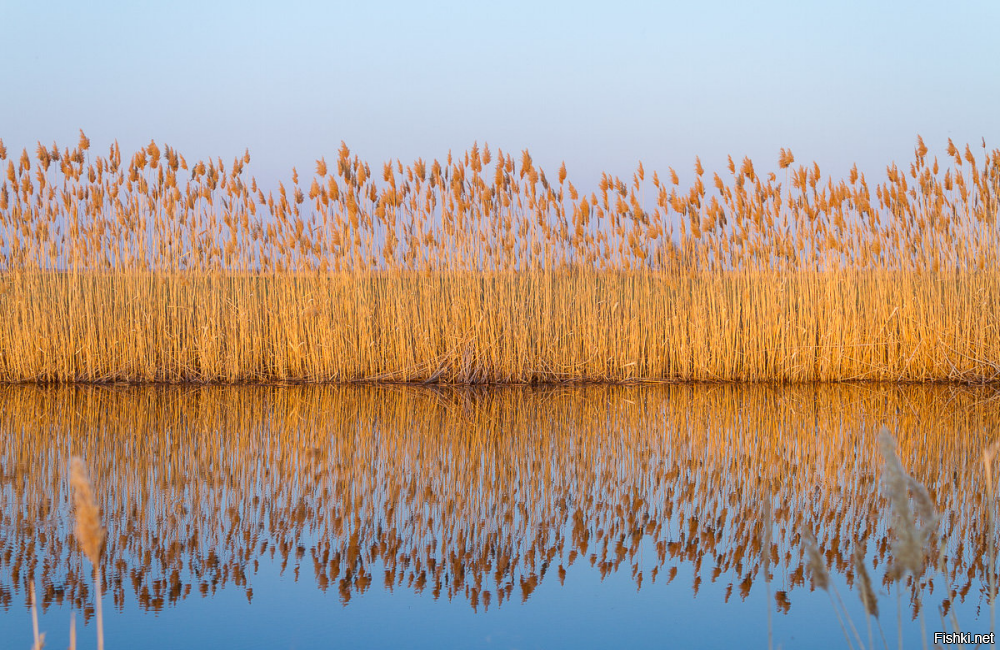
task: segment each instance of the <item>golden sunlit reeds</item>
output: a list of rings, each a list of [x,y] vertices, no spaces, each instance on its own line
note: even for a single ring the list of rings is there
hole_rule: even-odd
[[[83,553],[90,561],[93,567],[95,594],[97,645],[99,650],[104,649],[102,605],[102,589],[101,556],[105,539],[105,533],[100,521],[100,510],[97,504],[87,470],[82,459],[74,456],[70,462],[70,483],[73,493],[76,520],[75,537]]]
[[[564,166],[550,179],[525,151],[519,157],[486,146],[440,161],[391,162],[374,169],[342,146],[335,161],[318,160],[311,180],[292,171],[291,182],[267,191],[245,172],[250,155],[189,163],[178,151],[153,142],[127,157],[115,143],[105,155],[95,155],[83,133],[75,149],[39,145],[34,157],[0,151],[0,342],[0,382],[95,382],[431,381],[456,383],[605,382],[700,380],[789,381],[991,381],[1000,377],[1000,236],[996,220],[1000,194],[1000,150],[961,150],[950,141],[943,161],[931,157],[920,139],[909,167],[888,166],[884,182],[871,182],[855,167],[843,181],[825,177],[817,164],[796,166],[792,152],[781,149],[777,172],[762,172],[748,159],[728,162],[728,173],[710,173],[696,160],[694,179],[686,189],[673,169],[664,180],[640,166],[630,180],[603,174],[594,192],[583,192],[570,181]]]

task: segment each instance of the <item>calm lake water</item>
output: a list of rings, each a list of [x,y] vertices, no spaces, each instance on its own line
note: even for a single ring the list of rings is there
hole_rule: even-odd
[[[769,647],[798,648],[843,648],[870,639],[854,556],[858,548],[878,599],[879,619],[871,619],[874,644],[917,646],[958,622],[963,632],[990,632],[990,529],[983,450],[1000,437],[999,401],[991,389],[910,386],[746,387],[694,386],[467,389],[392,387],[71,387],[0,387],[0,648],[30,648],[33,639],[27,584],[34,582],[47,648],[66,648],[74,614],[81,648],[95,648],[93,571],[75,541],[67,468],[71,455],[83,456],[90,469],[108,533],[103,557],[104,621],[107,648],[448,648]],[[927,488],[941,519],[930,538],[929,569],[893,582],[895,532],[885,492],[877,432],[885,425],[894,434],[904,469]],[[809,570],[806,530],[815,531],[816,547],[830,574],[831,590],[818,589]],[[850,621],[838,622],[841,601]]]

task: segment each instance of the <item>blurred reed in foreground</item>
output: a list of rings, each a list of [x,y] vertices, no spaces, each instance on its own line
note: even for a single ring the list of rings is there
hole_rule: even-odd
[[[990,381],[1000,374],[1000,242],[996,220],[1000,190],[1000,149],[975,154],[950,142],[942,165],[919,139],[909,167],[888,166],[884,182],[870,183],[855,167],[844,181],[823,177],[817,164],[796,166],[792,154],[782,149],[776,172],[758,173],[749,158],[710,178],[698,160],[691,187],[682,187],[675,171],[649,179],[641,163],[631,180],[603,175],[597,191],[582,194],[568,179],[565,166],[549,178],[524,151],[519,157],[476,146],[461,156],[439,161],[390,162],[375,170],[342,147],[334,165],[320,159],[311,180],[292,172],[291,183],[266,194],[244,171],[250,156],[189,164],[179,152],[152,142],[124,161],[118,145],[96,157],[83,133],[75,149],[39,146],[34,156],[0,154],[0,306],[0,381],[73,382],[437,381],[454,383],[667,380],[830,381],[854,379]]]
[[[103,650],[104,646],[102,600],[101,556],[105,540],[105,532],[100,523],[100,510],[95,499],[94,492],[85,464],[81,458],[73,457],[70,462],[70,485],[73,491],[74,507],[76,526],[74,531],[77,543],[85,556],[90,560],[93,570],[95,593],[94,601],[96,610],[97,644],[99,650]]]

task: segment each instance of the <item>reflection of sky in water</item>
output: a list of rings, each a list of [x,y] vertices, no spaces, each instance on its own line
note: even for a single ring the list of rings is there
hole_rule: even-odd
[[[79,571],[74,551],[63,549],[56,567],[45,550],[62,543],[68,526],[62,493],[51,506],[59,522],[43,538],[14,516],[13,506],[38,500],[33,480],[9,480],[29,464],[62,466],[66,447],[87,448],[103,469],[93,473],[146,504],[138,516],[151,531],[137,547],[114,546],[120,522],[111,521],[111,563],[123,563],[122,611],[105,592],[107,647],[500,647],[765,647],[770,606],[776,647],[846,647],[828,596],[793,577],[799,564],[795,513],[809,510],[827,525],[820,541],[831,539],[830,521],[839,521],[843,534],[871,530],[868,565],[877,556],[888,513],[865,521],[855,496],[877,489],[865,481],[874,454],[844,454],[849,445],[872,447],[871,423],[899,425],[902,462],[930,486],[936,498],[964,511],[956,520],[959,535],[970,514],[969,490],[947,490],[974,474],[982,441],[995,438],[988,405],[974,392],[935,388],[798,388],[668,387],[482,392],[375,389],[210,389],[203,391],[86,389],[76,392],[20,388],[0,390],[3,417],[0,547],[0,585],[11,599],[0,615],[5,646],[29,647],[31,626],[22,584],[33,556],[40,591],[45,578],[65,585],[67,570]],[[388,539],[414,558],[430,539],[438,545],[424,555],[445,559],[463,530],[473,540],[512,529],[519,534],[547,529],[539,556],[554,554],[541,577],[541,561],[528,562],[530,540],[509,540],[511,599],[472,607],[464,585],[448,600],[448,585],[460,572],[470,584],[484,556],[477,544],[469,544],[465,561],[449,565],[440,598],[434,599],[432,581],[418,594],[397,560],[391,593],[384,585],[387,552],[369,548]],[[350,535],[330,533],[332,516],[317,525],[316,512],[348,512],[355,496],[363,506],[360,551],[371,586],[347,585],[351,600],[343,605],[344,572],[319,580],[312,549],[342,548]],[[663,522],[661,531],[648,530],[601,579],[598,534],[603,529],[619,532],[638,510],[619,509],[613,495],[630,494],[632,486],[655,502],[646,509]],[[741,528],[737,518],[756,511],[762,484],[775,490],[777,563],[769,595],[754,554],[754,521]],[[977,553],[968,545],[953,586],[971,585],[966,599],[954,606],[964,631],[989,631],[988,609],[979,579],[965,580]],[[206,558],[214,550],[222,567],[243,566],[253,600],[226,575],[206,599],[198,593]],[[200,521],[201,548],[185,562],[165,565],[157,556],[191,521]],[[146,569],[138,583],[154,590],[175,568],[188,595],[160,605],[138,598],[129,577]],[[65,647],[71,607],[52,603],[40,619],[49,647]],[[841,571],[832,577],[867,645],[862,606]],[[591,541],[572,566],[566,560],[575,547],[573,509],[582,506]],[[896,599],[881,587],[880,610],[889,645],[896,639]],[[936,609],[946,589],[936,577],[936,591],[926,595],[928,633],[942,629]],[[704,545],[718,504],[731,503],[713,550]],[[428,485],[441,497],[471,496],[449,521],[444,502],[421,496]],[[489,488],[489,462],[524,489]],[[507,527],[487,523],[484,513],[501,512],[512,503],[523,503],[529,510],[513,509]],[[273,501],[268,517],[252,515],[246,505],[251,492]],[[922,644],[903,594],[906,646]],[[818,483],[810,460],[824,453],[829,481]],[[262,541],[290,545],[286,567],[279,553],[260,550]],[[788,591],[789,612],[781,613],[773,600],[778,590]],[[688,538],[690,515],[699,516],[698,547]],[[492,565],[483,570],[482,589],[496,591]],[[341,501],[319,489],[327,484],[354,495]],[[301,495],[308,496],[307,518],[293,522]],[[534,576],[540,580],[524,601],[520,584]],[[93,641],[93,624],[79,630],[83,648]],[[169,437],[128,433],[129,429],[175,432]],[[884,556],[872,574],[877,589],[886,566]],[[403,495],[392,518],[385,512],[394,495]],[[203,482],[213,466],[220,477],[213,488]],[[783,497],[794,499],[790,517],[779,508]],[[137,548],[153,551],[152,562],[137,557]],[[692,557],[700,557],[698,594]],[[741,599],[741,581],[748,577],[749,595]],[[236,519],[226,509],[234,503],[243,511]],[[570,496],[570,508],[562,510],[559,495]],[[377,424],[364,433],[358,419]],[[858,466],[855,476],[835,471]],[[602,495],[587,506],[584,494]],[[427,468],[408,476],[401,468]],[[712,426],[726,435],[705,435]],[[295,545],[307,551],[296,561]]]
[[[255,648],[475,648],[578,648],[583,647],[716,648],[766,647],[767,631],[765,584],[755,585],[745,602],[736,597],[723,604],[726,581],[705,582],[696,598],[691,598],[692,567],[682,564],[672,585],[646,585],[639,591],[626,573],[613,573],[602,581],[596,571],[582,564],[569,569],[563,588],[555,581],[545,581],[524,605],[518,602],[476,613],[462,600],[434,599],[430,593],[414,594],[411,590],[374,588],[343,606],[334,591],[320,592],[309,579],[296,582],[287,574],[280,578],[274,565],[265,564],[253,581],[255,594],[251,606],[239,590],[220,590],[212,599],[188,599],[157,614],[139,612],[131,601],[123,614],[109,610],[105,624],[107,647],[177,648],[184,647]],[[793,605],[787,615],[773,614],[775,647],[830,648],[847,647],[825,592],[795,591]],[[30,614],[19,604],[1,616],[3,636],[14,647],[31,647]],[[69,607],[53,607],[39,619],[49,647],[66,647],[68,640]],[[968,631],[989,631],[988,606],[977,616],[977,598],[957,607],[958,617]],[[841,579],[834,578],[856,624],[863,625],[861,603]],[[922,647],[919,630],[904,613],[905,647]],[[895,608],[882,611],[883,624],[891,647],[896,636]],[[93,625],[78,629],[83,648],[92,643]],[[940,630],[940,623],[928,620],[928,631]],[[858,628],[867,644],[866,628]],[[883,598],[882,607],[893,604]]]

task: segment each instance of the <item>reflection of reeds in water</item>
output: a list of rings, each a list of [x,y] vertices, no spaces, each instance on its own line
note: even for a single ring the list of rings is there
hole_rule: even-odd
[[[909,579],[914,590],[944,594],[944,610],[987,581],[985,549],[992,537],[978,524],[986,496],[977,458],[997,432],[992,409],[976,392],[927,387],[876,388],[841,386],[795,389],[680,386],[439,391],[395,388],[251,388],[149,389],[11,387],[0,389],[0,505],[0,602],[6,607],[33,580],[39,579],[41,607],[68,601],[92,616],[84,570],[67,541],[66,448],[87,458],[101,491],[96,495],[109,533],[100,563],[102,586],[120,609],[133,593],[140,607],[158,610],[192,594],[208,595],[223,587],[242,589],[253,599],[252,577],[265,559],[300,578],[308,574],[321,590],[336,588],[344,602],[375,585],[467,600],[476,609],[528,598],[542,582],[566,579],[570,565],[583,562],[604,576],[623,571],[642,589],[673,580],[682,563],[692,568],[695,594],[706,580],[726,584],[726,598],[747,596],[766,565],[774,578],[774,605],[786,613],[807,581],[806,563],[860,581],[853,551],[868,547],[873,589],[892,585],[897,566],[878,484],[882,466],[875,433],[883,422],[897,432],[899,457],[942,517],[942,536],[928,539],[931,557],[943,556],[940,572]],[[772,502],[773,533],[769,541],[759,517],[762,503]],[[806,556],[802,535],[816,531],[816,553]]]
[[[909,168],[891,165],[880,183],[853,169],[845,180],[823,177],[818,165],[795,165],[792,154],[782,149],[776,172],[759,173],[748,158],[709,178],[699,161],[691,186],[682,187],[676,174],[647,176],[641,164],[632,179],[604,176],[591,194],[578,192],[563,169],[548,179],[525,151],[519,158],[484,146],[440,162],[387,163],[379,173],[343,147],[335,164],[317,161],[316,175],[266,194],[244,170],[250,156],[188,164],[179,152],[152,142],[130,157],[117,147],[97,156],[84,134],[74,149],[38,146],[35,156],[0,153],[0,258],[0,381],[94,381],[431,380],[460,383],[583,380],[996,380],[1000,353],[997,205],[1000,201],[1000,150],[963,151],[950,142],[940,165],[920,139]]]
[[[883,427],[877,439],[883,462],[882,481],[889,504],[890,528],[892,556],[883,582],[888,586],[895,584],[897,597],[901,596],[904,577],[913,609],[913,617],[919,619],[923,648],[929,648],[924,604],[925,592],[933,594],[933,581],[923,579],[928,573],[939,572],[947,582],[946,554],[948,549],[939,536],[940,518],[929,492],[922,483],[907,473],[899,456],[895,439],[887,428]],[[984,592],[990,607],[990,630],[995,629],[996,568],[995,564],[996,540],[993,526],[994,488],[992,473],[993,456],[997,442],[984,449],[982,458],[985,470],[985,490],[989,498],[986,507],[988,524],[984,537],[989,556],[986,572],[989,591]],[[875,648],[872,619],[877,623],[883,648],[888,645],[880,619],[878,601],[866,564],[866,541],[854,547],[853,568],[857,577],[857,589],[864,611],[868,634],[868,648]],[[807,565],[815,585],[827,591],[831,590],[828,573],[821,559],[811,530],[806,530],[805,549],[810,558]],[[849,625],[859,648],[865,647],[838,593],[836,602],[831,593],[831,602],[849,647],[855,647],[844,623]],[[950,624],[952,633],[960,633],[962,629],[951,605],[952,592],[939,609],[941,630],[946,631]],[[902,607],[897,609],[899,647],[903,648]],[[979,634],[972,640],[980,645]],[[935,636],[934,647],[940,647]]]

